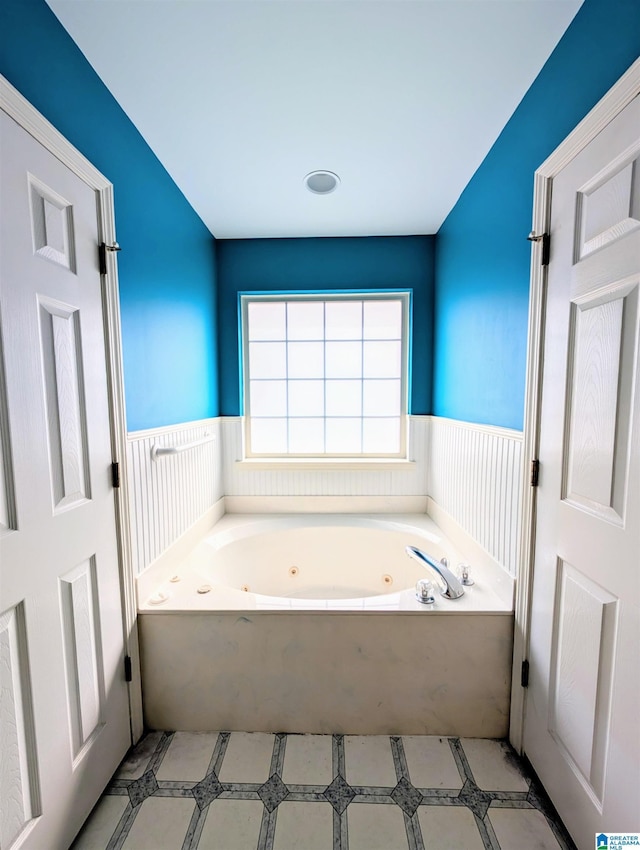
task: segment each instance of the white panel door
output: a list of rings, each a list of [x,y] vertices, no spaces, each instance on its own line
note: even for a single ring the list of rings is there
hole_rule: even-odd
[[[636,98],[554,179],[552,194],[551,258],[547,291],[540,444],[541,467],[538,498],[529,682],[523,746],[580,850],[593,850],[595,832],[640,832],[640,729],[638,710],[640,701],[640,399],[638,362],[640,261],[640,98]]]
[[[0,286],[0,446],[0,729],[2,752],[0,779],[0,847],[4,850],[66,850],[130,744],[128,697],[123,665],[123,633],[114,496],[110,479],[111,448],[101,281],[98,265],[97,194],[1,111]]]

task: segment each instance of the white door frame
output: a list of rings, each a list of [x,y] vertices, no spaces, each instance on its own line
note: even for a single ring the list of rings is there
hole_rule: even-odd
[[[132,741],[137,741],[143,733],[142,699],[137,626],[137,609],[131,545],[129,503],[127,487],[126,450],[126,425],[122,357],[120,313],[117,266],[115,252],[106,251],[107,274],[102,275],[102,291],[105,332],[112,459],[120,464],[120,487],[114,490],[116,503],[116,519],[120,567],[120,581],[123,617],[125,654],[131,658],[132,680],[128,685]],[[98,239],[108,245],[116,244],[115,229],[113,185],[30,104],[4,77],[0,74],[0,107],[38,142],[96,192],[98,217]]]
[[[537,490],[530,485],[530,462],[538,458],[544,341],[544,328],[547,276],[547,268],[541,264],[543,245],[541,240],[533,243],[530,278],[530,290],[523,446],[522,505],[522,530],[515,604],[515,623],[510,724],[509,738],[515,749],[522,753],[526,690],[521,686],[522,663],[528,658],[531,625],[531,595],[533,583],[535,543],[536,501]],[[553,179],[563,169],[640,93],[640,59],[638,59],[539,168],[534,173],[533,233],[537,235],[549,234],[551,221],[551,199]]]

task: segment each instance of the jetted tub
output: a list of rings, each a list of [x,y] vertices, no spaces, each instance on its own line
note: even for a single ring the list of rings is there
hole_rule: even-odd
[[[377,519],[352,515],[227,516],[223,517],[169,578],[140,601],[139,622],[146,723],[152,729],[425,734],[501,737],[507,733],[513,623],[511,604],[496,593],[488,571],[471,563],[474,583],[459,600],[448,600],[440,596],[435,578],[404,551],[411,544],[439,560],[446,556],[453,571],[464,558],[426,514]],[[436,603],[427,607],[415,599],[415,585],[419,578],[433,578]]]

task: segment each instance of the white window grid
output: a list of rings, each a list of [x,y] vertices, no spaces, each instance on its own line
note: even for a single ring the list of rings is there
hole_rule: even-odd
[[[410,291],[386,291],[371,293],[312,293],[244,294],[240,295],[245,435],[245,457],[250,458],[407,458],[408,371]],[[365,331],[365,304],[373,302],[394,302],[400,307],[399,336],[366,336]],[[284,304],[284,333],[272,337],[250,338],[249,312],[251,304]],[[360,335],[349,337],[327,338],[327,306],[335,303],[361,305]],[[290,338],[289,306],[302,303],[322,305],[324,331],[316,337]],[[393,377],[364,377],[365,346],[399,344],[398,375]],[[360,346],[360,372],[356,376],[327,378],[327,351],[335,343]],[[255,377],[250,369],[252,346],[267,346],[271,344],[285,347],[284,365],[276,376]],[[290,415],[292,391],[296,385],[317,383],[323,387],[322,412],[310,416]],[[290,355],[297,343],[314,343],[322,348],[322,374],[312,377],[300,377]],[[353,404],[358,414],[327,415],[327,389],[335,390],[342,383],[348,390],[350,381],[358,382],[360,395],[359,404]],[[369,389],[369,402],[374,390],[382,388],[385,382],[395,387],[397,400],[394,410],[381,413],[365,413],[365,394]],[[255,407],[259,388],[268,394],[275,390],[281,393],[282,414],[274,415],[252,415],[252,394]],[[284,424],[286,438],[276,447],[260,446],[255,436],[258,427],[271,419]],[[301,426],[306,429],[322,427],[321,446],[315,446],[313,451],[295,451],[295,430]],[[390,424],[396,436],[383,447],[378,444],[372,452],[372,442],[364,437],[368,424],[373,422]],[[344,449],[345,429],[353,432],[356,422],[359,433],[353,444],[343,451],[333,449],[330,434],[340,431]],[[254,373],[260,360],[254,357]]]

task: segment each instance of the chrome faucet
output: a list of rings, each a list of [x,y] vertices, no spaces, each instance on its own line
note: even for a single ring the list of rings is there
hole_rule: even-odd
[[[456,599],[460,597],[464,594],[464,588],[460,582],[448,567],[448,561],[444,558],[440,561],[436,560],[416,547],[410,546],[406,546],[405,550],[408,555],[431,569],[435,574],[437,582],[440,587],[440,592],[443,597],[450,599]]]

